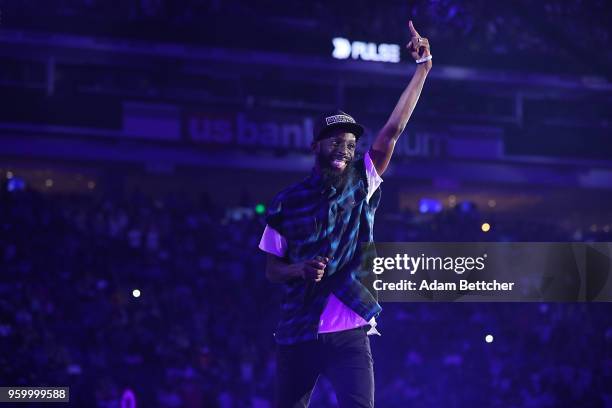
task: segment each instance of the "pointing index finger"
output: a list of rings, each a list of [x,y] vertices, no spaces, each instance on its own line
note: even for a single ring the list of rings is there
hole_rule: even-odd
[[[409,20],[409,27],[411,34],[411,36],[416,37],[420,37],[420,36],[414,27],[412,20]]]

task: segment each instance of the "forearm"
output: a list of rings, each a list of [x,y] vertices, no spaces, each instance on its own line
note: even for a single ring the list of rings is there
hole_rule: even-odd
[[[388,134],[394,141],[399,137],[405,128],[415,108],[418,101],[430,68],[426,63],[418,65],[412,78],[400,97],[385,126],[389,132]]]
[[[283,261],[277,258],[269,258],[266,269],[266,276],[269,281],[273,283],[283,283],[293,279],[302,277],[302,272],[299,264],[291,264]]]

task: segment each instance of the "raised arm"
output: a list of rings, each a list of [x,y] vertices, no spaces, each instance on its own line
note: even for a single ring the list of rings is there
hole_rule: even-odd
[[[377,135],[370,149],[369,153],[375,167],[380,176],[386,171],[394,150],[395,144],[405,128],[418,101],[426,78],[432,66],[432,61],[430,59],[426,61],[418,64],[412,78],[400,97],[394,109],[386,123]],[[409,27],[411,34],[411,39],[407,46],[410,49],[412,57],[416,60],[431,56],[428,39],[420,36],[410,20]]]

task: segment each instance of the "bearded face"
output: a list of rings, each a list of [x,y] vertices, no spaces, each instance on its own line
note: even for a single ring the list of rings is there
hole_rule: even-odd
[[[323,177],[324,183],[328,186],[333,186],[337,189],[342,189],[354,171],[354,166],[350,166],[355,156],[356,143],[356,139],[354,134],[342,130],[338,130],[330,134],[330,136],[313,144],[313,148],[315,152],[317,164]]]

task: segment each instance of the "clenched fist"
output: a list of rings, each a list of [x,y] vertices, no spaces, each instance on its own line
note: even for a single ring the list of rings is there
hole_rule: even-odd
[[[319,282],[323,277],[329,258],[320,256],[318,256],[313,259],[302,262],[298,265],[299,270],[301,275],[304,280]]]

